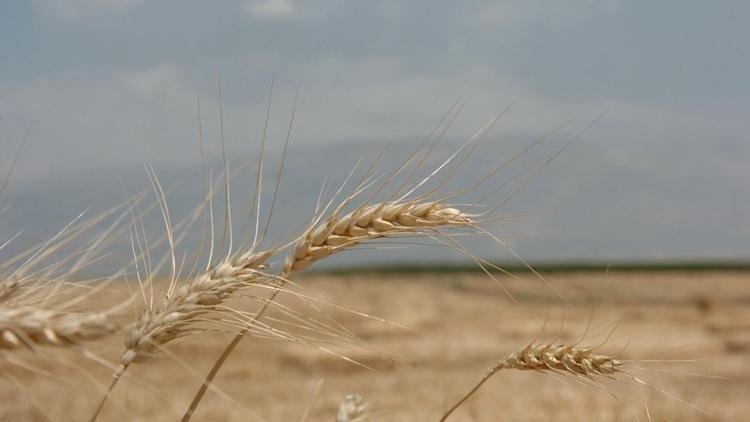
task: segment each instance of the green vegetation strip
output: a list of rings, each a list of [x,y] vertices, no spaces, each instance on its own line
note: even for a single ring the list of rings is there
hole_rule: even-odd
[[[616,271],[620,272],[637,271],[687,271],[691,272],[708,271],[750,271],[750,261],[678,261],[658,262],[640,261],[607,263],[607,262],[566,261],[562,262],[533,262],[529,264],[537,271],[545,273],[586,272],[597,272]],[[373,273],[455,273],[478,272],[482,271],[479,266],[455,263],[439,263],[420,262],[416,263],[400,263],[345,267],[316,271],[320,273],[343,275],[366,272]],[[515,273],[531,271],[525,266],[514,263],[493,263],[504,270]],[[497,274],[499,271],[489,269]]]

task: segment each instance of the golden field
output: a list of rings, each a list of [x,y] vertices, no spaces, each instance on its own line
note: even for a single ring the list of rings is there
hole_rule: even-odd
[[[604,342],[601,351],[632,362],[627,371],[645,384],[623,378],[594,387],[568,377],[524,371],[500,371],[449,420],[460,421],[624,421],[641,420],[698,421],[750,421],[750,274],[739,272],[630,272],[555,273],[545,276],[548,286],[526,273],[521,281],[498,275],[499,285],[481,273],[319,274],[296,278],[296,283],[328,302],[388,321],[384,322],[325,304],[318,310],[290,298],[282,301],[303,314],[329,324],[339,323],[369,345],[330,348],[361,364],[354,364],[310,345],[262,338],[246,338],[224,367],[215,384],[221,391],[208,394],[193,420],[228,421],[299,421],[313,399],[309,412],[309,421],[334,421],[338,403],[349,393],[359,393],[369,405],[369,421],[434,421],[481,377],[486,369],[498,359],[534,341],[551,341],[595,345]],[[23,361],[2,364],[7,377],[0,382],[0,420],[85,420],[98,400],[112,370],[71,352],[46,349],[45,360],[22,355]],[[229,334],[197,334],[148,361],[134,365],[114,391],[99,420],[178,421],[206,371],[229,340]],[[96,344],[90,351],[111,362],[116,362],[122,349],[122,334]],[[234,307],[251,309],[258,305],[242,300]]]

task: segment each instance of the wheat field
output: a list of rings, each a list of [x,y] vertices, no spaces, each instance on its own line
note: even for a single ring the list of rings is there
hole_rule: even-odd
[[[345,354],[359,365],[307,345],[253,337],[241,345],[215,381],[221,393],[208,393],[194,420],[238,421],[251,420],[299,420],[309,407],[309,421],[332,421],[344,396],[358,393],[367,404],[368,420],[417,421],[436,420],[496,362],[534,339],[554,338],[561,343],[576,343],[589,326],[589,343],[608,335],[613,323],[617,326],[605,349],[625,360],[656,360],[634,366],[654,368],[632,372],[651,386],[640,389],[628,383],[606,385],[610,392],[561,377],[527,371],[507,371],[496,374],[448,420],[460,421],[522,420],[527,421],[568,420],[622,421],[651,420],[740,421],[750,417],[746,400],[750,391],[750,340],[748,333],[750,287],[744,272],[609,272],[605,281],[602,273],[560,273],[545,276],[553,287],[563,289],[572,307],[564,306],[550,289],[539,289],[537,282],[498,277],[521,303],[516,305],[481,273],[321,274],[300,277],[300,282],[333,303],[383,318],[387,323],[356,315],[346,310],[329,309],[325,312],[373,347],[348,347]],[[171,348],[169,356],[156,357],[133,367],[101,414],[101,420],[175,420],[182,414],[198,384],[228,339],[226,334],[203,334]],[[3,363],[3,372],[12,373],[22,388],[6,382],[2,384],[2,420],[47,420],[40,409],[56,420],[79,420],[93,410],[102,392],[92,381],[105,382],[109,369],[71,357],[56,356],[64,361],[73,359],[83,367],[62,369],[52,378]],[[122,350],[122,338],[116,335],[96,344],[101,356],[116,363]],[[529,315],[550,316],[543,330]]]

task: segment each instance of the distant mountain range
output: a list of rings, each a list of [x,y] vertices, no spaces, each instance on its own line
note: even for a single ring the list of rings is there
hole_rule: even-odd
[[[492,222],[488,227],[527,260],[543,262],[641,262],[698,261],[741,262],[750,257],[750,187],[750,171],[741,158],[743,154],[715,153],[719,145],[692,144],[678,151],[644,143],[618,144],[590,141],[572,146],[550,164],[497,213],[517,216]],[[149,185],[142,166],[105,168],[33,181],[13,180],[2,202],[9,207],[0,217],[0,243],[22,229],[23,235],[1,253],[8,255],[51,236],[87,207],[91,216],[125,200],[125,185],[130,196]],[[293,145],[288,154],[268,239],[280,240],[311,220],[319,192],[329,199],[359,159],[365,157],[359,168],[361,174],[386,143],[353,142],[312,147]],[[340,268],[354,265],[383,266],[421,262],[470,262],[457,253],[443,247],[380,243],[365,250],[347,252],[345,257],[336,257],[320,268]],[[255,181],[257,152],[246,147],[230,149],[231,168],[238,171],[230,183],[234,237],[240,240],[252,225],[250,207]],[[191,166],[154,166],[162,186],[169,190],[168,205],[174,223],[200,202],[201,178],[197,161]],[[492,140],[481,146],[444,187],[443,192],[467,186],[534,140],[520,136],[510,140]],[[484,188],[466,195],[458,202],[471,203],[529,166],[553,155],[566,139],[561,137],[522,156],[493,178]],[[418,140],[394,143],[375,167],[376,184],[411,153]],[[262,212],[264,227],[280,158],[276,144],[264,163]],[[501,247],[482,239],[460,238],[476,255],[511,264],[515,259]],[[446,140],[429,158],[427,168],[432,169],[459,146],[458,140]],[[111,245],[117,262],[125,263],[131,254],[128,235]],[[164,226],[158,213],[152,213],[144,223],[152,240],[164,234]],[[222,192],[214,197],[214,218],[220,223],[224,216]],[[180,250],[194,251],[200,236],[197,228],[186,239]],[[204,175],[219,181],[222,163],[213,160]],[[514,189],[510,187],[490,198],[481,200],[483,206],[497,203]],[[705,148],[712,148],[712,154],[703,154]],[[217,237],[223,230],[217,222]],[[351,182],[343,192],[351,192]],[[242,168],[242,160],[250,161]]]

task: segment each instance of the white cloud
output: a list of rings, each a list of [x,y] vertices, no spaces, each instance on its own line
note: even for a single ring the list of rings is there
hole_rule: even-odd
[[[189,89],[186,85],[185,77],[182,71],[176,67],[168,65],[157,65],[157,66],[139,69],[121,71],[117,75],[117,80],[123,83],[127,87],[129,92],[138,96],[144,99],[152,99],[158,96],[166,96],[178,97],[185,94]]]
[[[346,4],[343,0],[245,0],[241,4],[241,8],[244,13],[252,19],[261,20],[272,20],[291,19],[318,20],[326,19],[332,10],[339,9]]]
[[[291,0],[248,0],[244,5],[245,11],[255,18],[270,19],[285,18],[293,15],[299,10]]]

